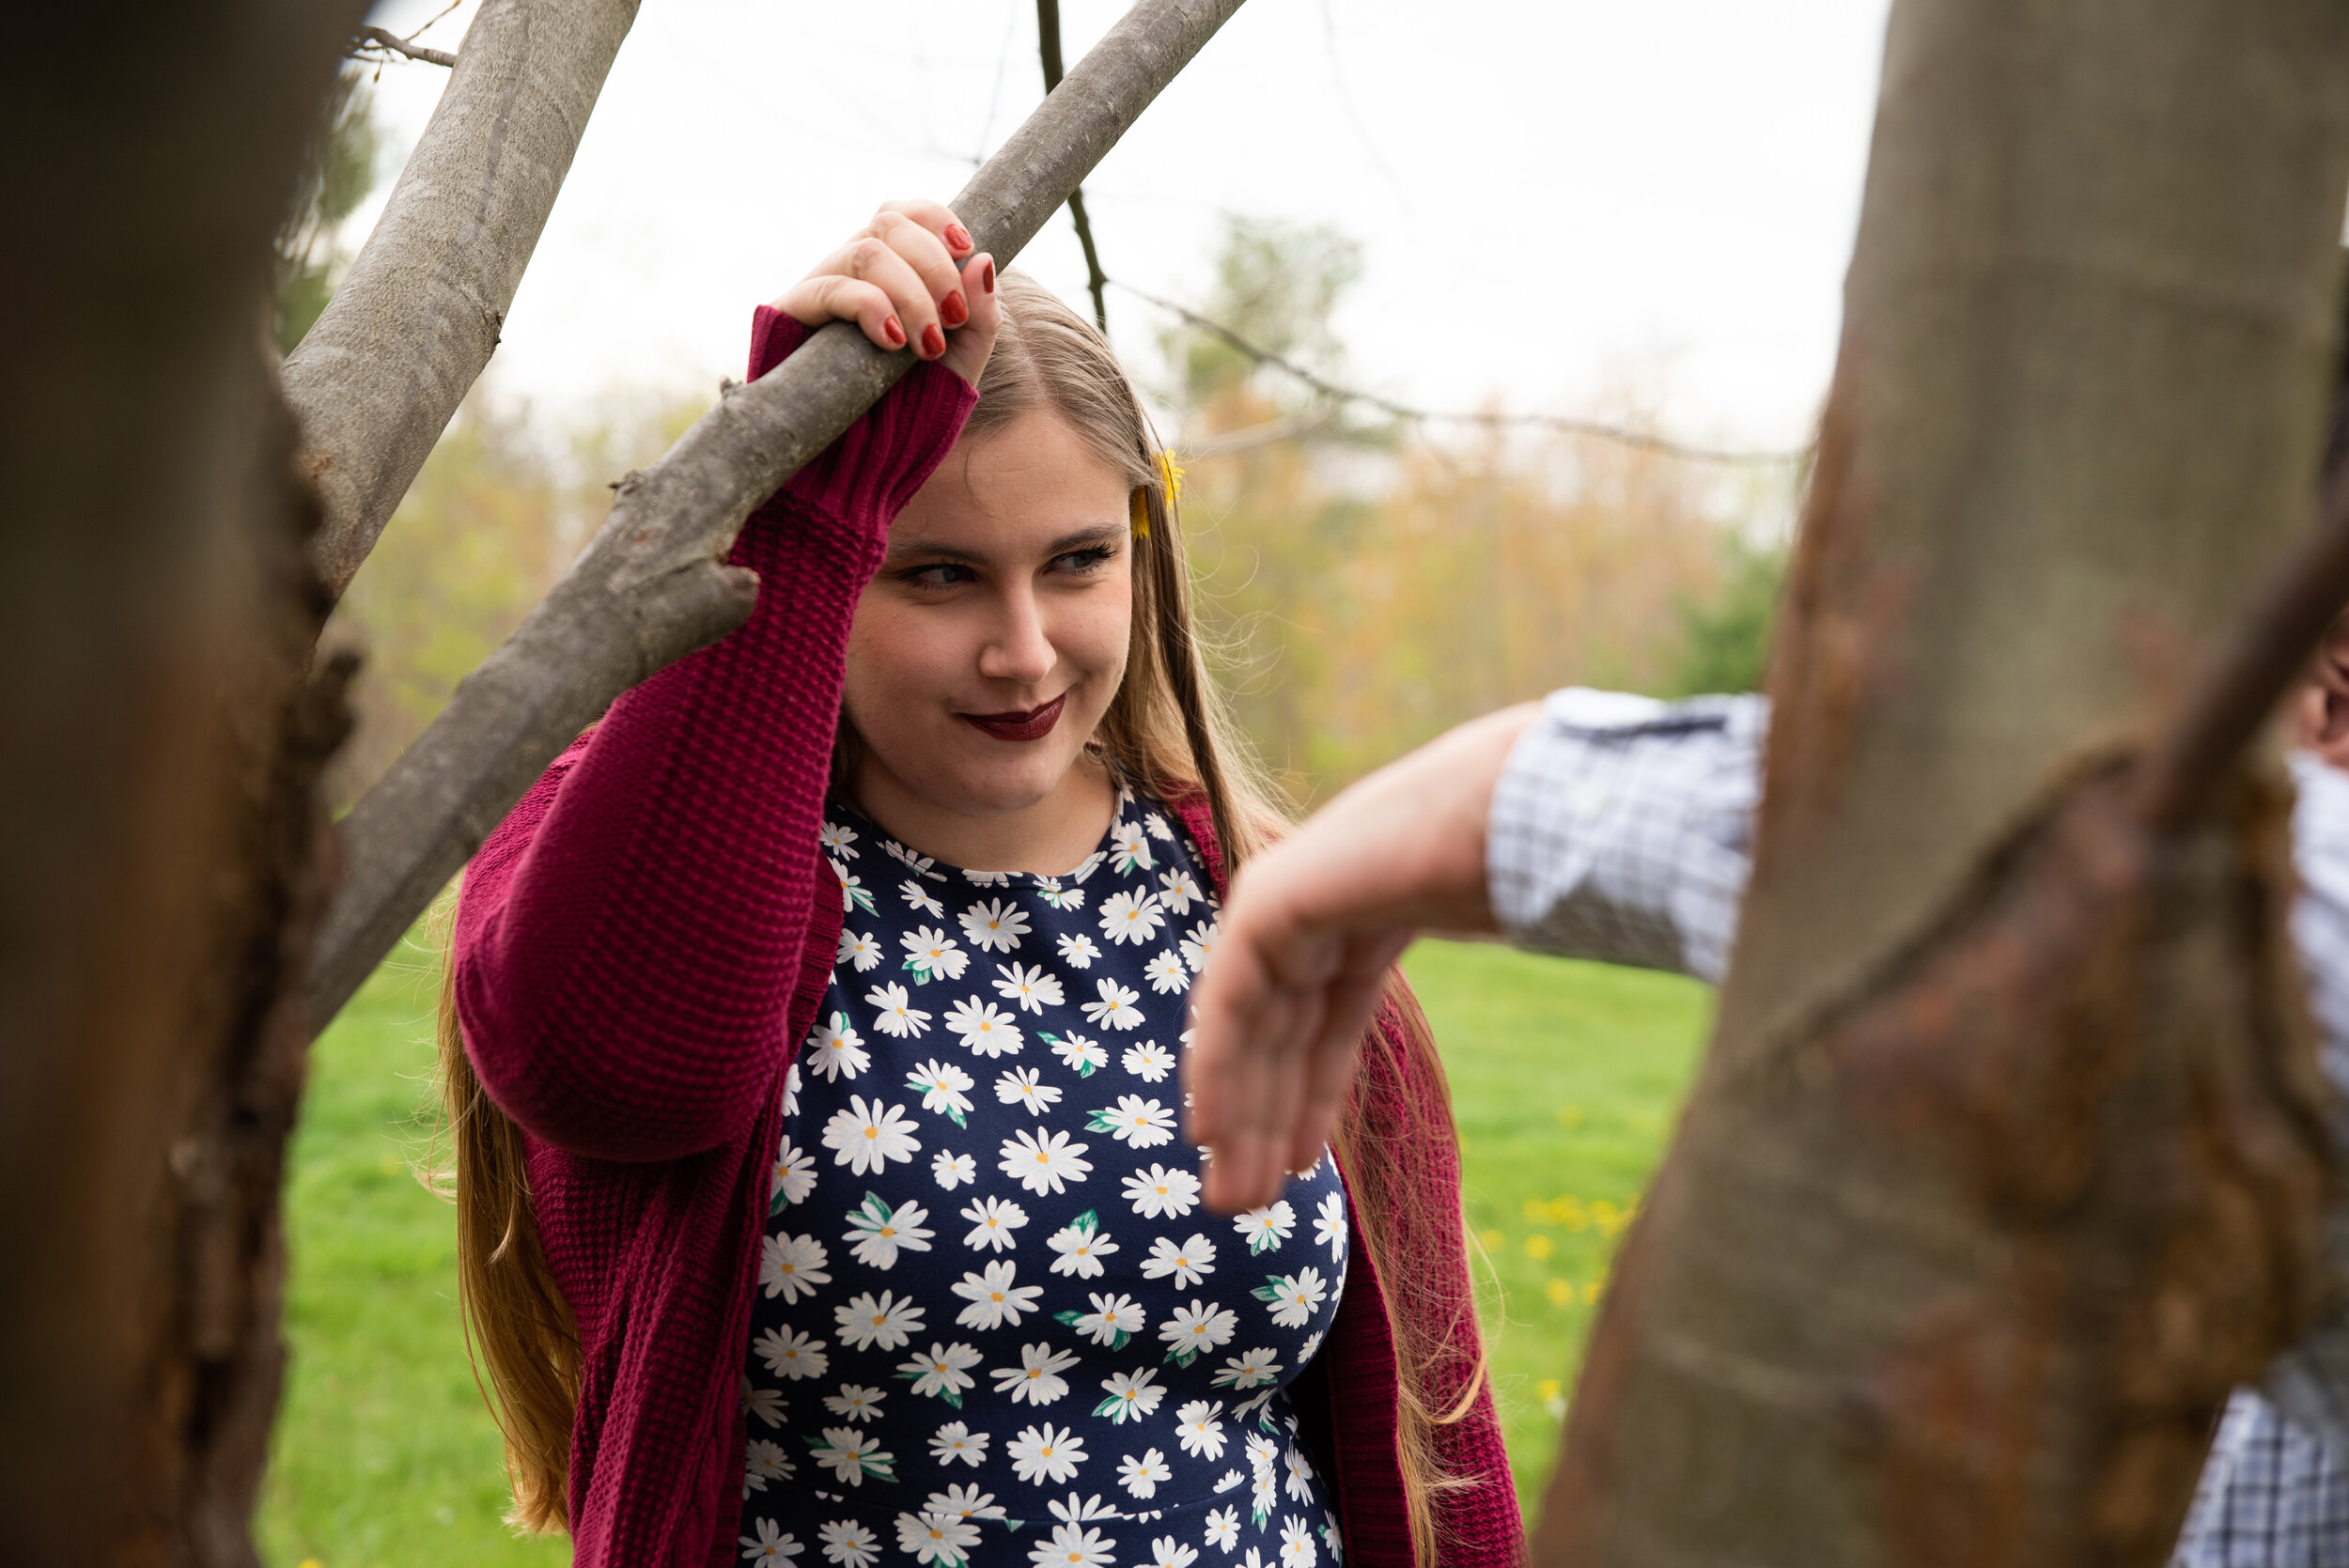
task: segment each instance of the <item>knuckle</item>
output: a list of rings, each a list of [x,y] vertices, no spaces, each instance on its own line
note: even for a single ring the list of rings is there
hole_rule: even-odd
[[[863,279],[879,267],[889,253],[889,247],[879,239],[869,235],[860,239],[849,247],[845,261],[845,271],[848,276]]]

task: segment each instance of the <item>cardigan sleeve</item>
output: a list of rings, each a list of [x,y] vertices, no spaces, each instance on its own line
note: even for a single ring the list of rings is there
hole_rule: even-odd
[[[816,847],[855,603],[884,555],[888,525],[955,443],[976,393],[935,363],[918,365],[871,411],[748,520],[728,559],[756,571],[760,586],[749,622],[719,643],[674,663],[619,699],[487,843],[468,875],[455,930],[456,1003],[475,1070],[493,1102],[533,1137],[577,1154],[616,1160],[670,1159],[727,1141],[758,1110],[761,1090],[783,1059],[787,1010],[816,899],[842,895]],[[753,377],[777,365],[809,334],[789,318],[762,307],[754,320]]]

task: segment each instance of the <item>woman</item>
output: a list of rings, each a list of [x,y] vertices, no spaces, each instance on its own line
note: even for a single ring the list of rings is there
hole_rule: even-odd
[[[1169,470],[1106,343],[1046,292],[994,267],[943,207],[897,203],[754,322],[754,378],[835,318],[923,363],[747,523],[733,553],[763,584],[746,627],[632,691],[552,768],[474,861],[458,915],[442,1050],[456,1141],[464,1303],[498,1391],[521,1523],[572,1530],[581,1565],[762,1561],[1002,1563],[1504,1564],[1522,1545],[1470,1305],[1449,1108],[1423,1018],[1395,979],[1333,1147],[1264,1208],[1227,1220],[1199,1204],[1198,1156],[1174,1138],[1186,990],[1211,948],[1225,877],[1280,822],[1224,733],[1194,645]]]

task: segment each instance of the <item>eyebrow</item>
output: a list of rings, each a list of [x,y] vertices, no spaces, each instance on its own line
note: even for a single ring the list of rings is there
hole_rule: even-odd
[[[968,565],[986,565],[988,559],[986,553],[953,545],[917,538],[889,551],[889,560],[895,561],[916,556]],[[1073,531],[1051,541],[1043,551],[1048,558],[1085,548],[1117,543],[1126,532],[1122,525],[1102,523]]]

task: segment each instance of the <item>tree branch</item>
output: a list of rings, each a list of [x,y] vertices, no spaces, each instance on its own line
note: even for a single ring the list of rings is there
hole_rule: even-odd
[[[313,551],[329,590],[339,598],[495,348],[501,328],[617,50],[635,15],[638,0],[483,0],[429,124],[346,281],[282,369],[286,396],[303,426],[306,467],[318,483],[328,512]]]
[[[621,691],[746,619],[755,586],[749,572],[720,564],[748,513],[847,427],[912,365],[910,353],[877,350],[850,324],[832,323],[760,381],[734,387],[656,465],[626,477],[609,518],[576,564],[509,641],[459,686],[448,707],[342,823],[347,870],[319,938],[309,996],[311,1017],[322,1027],[557,753]],[[980,247],[1007,264],[1155,97],[1237,9],[1241,0],[1143,0],[1100,42],[953,201]]]
[[[1067,205],[1088,270],[1088,287],[1095,310],[1097,326],[1106,336],[1107,330],[1105,291],[1108,281],[1100,263],[1081,186],[1071,191]],[[1063,78],[1063,52],[1058,0],[1037,0],[1039,45],[1046,95],[1055,91]]]
[[[453,69],[459,59],[455,54],[413,43],[377,24],[361,27],[356,35],[351,54],[356,56],[370,49],[385,51],[423,62]]]

